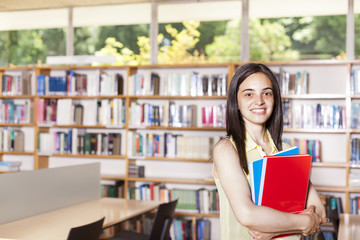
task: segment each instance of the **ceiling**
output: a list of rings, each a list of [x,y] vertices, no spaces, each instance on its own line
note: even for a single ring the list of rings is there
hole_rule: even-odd
[[[181,22],[186,20],[213,21],[237,19],[241,19],[242,5],[242,0],[0,0],[0,31],[11,30],[53,28],[59,28],[68,26],[69,7],[73,7],[73,17],[72,22],[74,27],[116,25],[139,24],[149,24],[151,21],[151,3],[155,2],[159,3],[158,12],[158,23],[164,23]],[[354,10],[356,13],[360,12],[360,0],[267,0],[249,0],[249,14],[250,18],[268,18],[279,17],[312,16],[346,14],[348,6],[348,1],[354,1]]]
[[[12,11],[27,10],[44,9],[63,8],[72,7],[89,6],[104,5],[127,4],[139,3],[164,2],[198,2],[198,0],[190,0],[186,1],[182,0],[0,0],[0,11]]]
[[[287,13],[290,15],[301,12],[302,15],[306,15],[307,12],[329,12],[329,14],[339,14],[339,10],[342,14],[346,14],[346,9],[349,1],[354,1],[354,8],[356,12],[360,5],[360,0],[281,0],[249,0],[250,11],[263,13],[266,15],[272,15],[272,13],[281,12],[282,14]],[[165,0],[0,0],[0,12],[47,9],[75,7],[97,6],[144,3],[150,3],[154,2],[159,3],[188,3],[211,2],[215,2],[232,1],[241,2],[241,0]]]

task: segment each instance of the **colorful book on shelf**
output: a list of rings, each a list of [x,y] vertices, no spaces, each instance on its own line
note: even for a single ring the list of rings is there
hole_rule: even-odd
[[[267,206],[282,211],[294,213],[297,213],[304,210],[306,202],[311,170],[312,157],[307,154],[296,155],[268,156],[263,157],[263,163],[261,181],[260,185],[258,205]]]
[[[263,158],[256,160],[249,163],[249,174],[251,189],[252,199],[254,203],[258,205],[258,199],[260,186],[262,169],[263,165]],[[294,147],[289,148],[276,153],[274,154],[277,155],[292,155],[299,154],[299,147],[294,146]]]

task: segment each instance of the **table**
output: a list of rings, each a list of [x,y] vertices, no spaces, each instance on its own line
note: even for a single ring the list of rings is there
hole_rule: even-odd
[[[360,238],[360,217],[359,215],[347,214],[341,214],[340,217],[339,231],[338,238],[340,240],[355,240]]]
[[[116,198],[101,198],[96,200],[83,203],[30,217],[16,221],[0,225],[0,239],[17,239],[56,240],[58,239],[65,240],[71,228],[89,223],[97,220],[105,216],[103,228],[106,228],[143,214],[152,210],[158,207],[161,202],[153,201],[145,201],[131,200]]]

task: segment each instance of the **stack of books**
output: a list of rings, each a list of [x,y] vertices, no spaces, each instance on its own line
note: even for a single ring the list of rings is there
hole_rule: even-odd
[[[129,165],[128,169],[128,173],[129,177],[145,177],[145,168],[144,166],[134,165]]]
[[[11,172],[20,171],[21,162],[17,161],[8,162],[6,161],[0,161],[0,172]]]
[[[277,155],[267,156],[249,163],[249,170],[250,180],[252,199],[254,203],[260,206],[267,206],[282,211],[292,213],[299,213],[305,209],[311,170],[312,155],[304,154],[299,154],[299,147],[293,147],[277,153]]]
[[[299,147],[293,147],[280,152],[275,155],[265,157],[254,161],[249,164],[250,181],[252,197],[253,202],[258,205],[271,207],[283,211],[295,213],[302,211],[305,207],[311,171],[311,164],[312,156],[305,154],[299,154]]]

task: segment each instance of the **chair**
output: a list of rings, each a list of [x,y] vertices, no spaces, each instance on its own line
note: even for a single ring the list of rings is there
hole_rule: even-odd
[[[101,219],[91,223],[84,225],[76,227],[70,229],[67,239],[68,240],[99,240],[100,236],[102,232],[102,228],[105,217],[101,218]]]
[[[169,240],[169,232],[174,216],[175,209],[178,201],[177,199],[167,203],[160,204],[157,210],[154,220],[150,236],[131,231],[123,231],[118,233],[113,237],[108,240]]]

